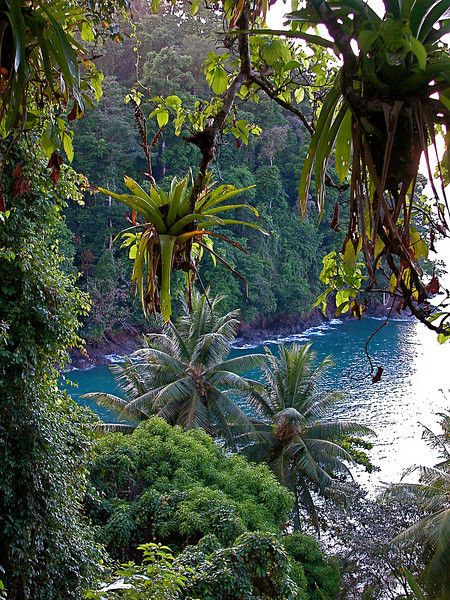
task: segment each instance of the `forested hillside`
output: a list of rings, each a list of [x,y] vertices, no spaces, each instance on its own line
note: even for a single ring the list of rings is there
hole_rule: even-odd
[[[248,282],[248,300],[244,281],[219,262],[215,267],[209,257],[202,261],[201,276],[203,284],[211,287],[211,294],[222,293],[228,296],[228,308],[241,307],[243,320],[257,326],[310,313],[313,302],[320,292],[319,276],[322,256],[341,244],[340,235],[331,229],[330,222],[338,191],[329,187],[327,210],[319,226],[313,206],[307,221],[301,219],[298,206],[298,181],[310,137],[301,121],[264,97],[258,102],[242,103],[238,117],[262,128],[260,135],[252,136],[248,145],[229,136],[224,137],[212,166],[216,180],[241,187],[256,186],[238,199],[253,205],[259,212],[258,224],[270,233],[270,237],[245,227],[234,228],[234,238],[248,253],[219,240],[215,241],[216,249]],[[147,168],[131,106],[124,104],[124,98],[136,80],[134,61],[138,60],[139,79],[147,97],[177,95],[190,106],[212,96],[202,71],[202,64],[209,51],[217,51],[222,22],[218,19],[179,21],[178,17],[169,15],[159,16],[146,14],[137,24],[138,56],[133,52],[134,39],[125,39],[122,44],[108,43],[99,62],[105,74],[103,99],[75,127],[75,169],[85,174],[93,187],[99,185],[121,192],[125,190],[122,183],[124,174],[143,182]],[[96,341],[108,333],[144,326],[139,304],[130,293],[131,262],[115,237],[127,225],[126,208],[115,200],[94,192],[87,192],[84,207],[72,204],[66,211],[68,226],[73,234],[73,243],[67,233],[66,253],[75,254],[75,265],[81,273],[80,286],[91,294],[93,305],[85,327],[85,337]],[[172,125],[167,125],[154,150],[153,171],[157,183],[167,188],[172,177],[185,175],[189,167],[198,163],[199,149],[175,136]],[[149,132],[149,139],[157,130],[156,122]]]

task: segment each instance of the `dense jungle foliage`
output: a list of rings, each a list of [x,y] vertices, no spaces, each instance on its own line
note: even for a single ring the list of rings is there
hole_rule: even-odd
[[[118,1],[0,0],[0,598],[10,600],[105,599],[154,600],[385,599],[448,600],[449,480],[448,418],[443,414],[443,433],[428,432],[428,442],[438,448],[443,459],[434,467],[420,467],[417,484],[400,484],[378,501],[363,500],[345,478],[354,451],[352,433],[365,435],[369,430],[350,423],[350,431],[329,414],[336,394],[313,396],[316,371],[305,358],[310,348],[283,349],[280,357],[267,354],[266,386],[250,390],[267,409],[259,423],[243,414],[231,394],[212,411],[212,399],[226,395],[225,381],[251,386],[227,360],[226,320],[192,349],[170,320],[169,301],[187,282],[187,308],[192,309],[194,274],[199,287],[227,293],[230,310],[241,307],[247,323],[306,313],[318,291],[322,256],[329,252],[321,278],[336,298],[337,308],[361,317],[360,291],[364,280],[374,287],[380,270],[400,312],[406,307],[445,341],[449,337],[448,312],[432,315],[427,298],[441,289],[437,276],[425,285],[420,264],[438,234],[446,236],[445,202],[434,204],[413,194],[419,163],[428,145],[440,130],[448,146],[449,58],[442,36],[450,30],[447,1],[387,2],[383,19],[358,0],[313,0],[289,15],[291,30],[285,35],[309,42],[306,53],[264,29],[268,2],[226,1],[192,20],[201,6],[197,0],[190,5]],[[78,330],[92,303],[83,334],[94,339],[144,323],[130,293],[133,285],[141,289],[143,311],[159,313],[174,337],[161,334],[184,359],[149,345],[145,380],[153,385],[136,399],[152,408],[131,434],[112,433],[58,389],[58,376],[68,360],[68,350],[81,344]],[[241,204],[225,206],[226,211],[245,209],[259,216],[258,224],[204,214],[212,179],[244,189]],[[336,544],[339,562],[324,553],[297,502],[314,499],[311,493],[324,495],[315,520]],[[259,465],[235,454],[254,435],[256,451],[265,437]],[[127,225],[128,247],[134,262],[132,281],[129,256],[114,246],[114,238]],[[197,365],[219,358],[221,380]],[[444,188],[450,173],[447,147],[438,173]],[[244,424],[246,432],[230,444],[217,426],[231,433]],[[180,192],[180,179],[193,169],[188,196]],[[310,32],[318,23],[326,26],[333,42]],[[296,205],[300,169],[300,202],[310,219],[301,221]],[[131,194],[115,202],[123,174]],[[336,141],[336,169],[325,170]],[[329,48],[340,54],[343,64],[330,64]],[[244,290],[238,271],[249,283],[249,302],[245,303]],[[429,227],[415,229],[418,211]],[[152,104],[140,106],[143,94],[144,89]],[[350,209],[339,217],[339,200]],[[123,23],[131,8],[136,19]],[[314,178],[315,198],[308,191]],[[324,184],[330,184],[324,206]]]
[[[293,495],[277,482],[266,466],[249,464],[243,457],[227,455],[210,437],[200,430],[185,433],[178,427],[172,427],[159,418],[154,417],[138,427],[132,435],[113,434],[106,436],[98,445],[91,472],[92,491],[86,502],[93,524],[99,528],[99,538],[106,546],[112,556],[122,561],[140,559],[139,545],[151,539],[170,547],[176,554],[176,564],[193,569],[181,598],[216,598],[224,596],[231,599],[256,598],[334,598],[339,588],[339,570],[336,562],[325,557],[313,538],[302,534],[281,535],[293,505]],[[266,575],[270,571],[270,581]]]
[[[216,267],[207,256],[201,266],[202,279],[212,292],[226,294],[229,309],[240,308],[244,322],[257,324],[308,314],[320,290],[319,275],[322,264],[316,259],[337,248],[342,239],[330,226],[333,211],[330,207],[321,223],[317,226],[317,212],[304,221],[300,218],[297,199],[300,170],[309,140],[309,134],[300,122],[263,97],[258,104],[244,103],[240,117],[260,127],[262,132],[247,145],[237,140],[225,140],[212,166],[216,179],[239,187],[256,186],[238,199],[256,207],[261,215],[257,223],[272,234],[266,238],[256,231],[241,228],[234,232],[234,239],[246,249],[247,254],[216,239],[216,250],[247,279],[249,294],[247,302],[243,282],[218,262]],[[66,210],[67,224],[75,236],[69,251],[75,254],[75,263],[82,273],[81,284],[93,297],[93,308],[86,323],[86,337],[97,339],[104,335],[142,322],[139,302],[133,302],[129,284],[131,262],[115,237],[127,224],[125,218],[127,209],[117,201],[99,194],[86,194],[84,208],[72,206]],[[76,124],[74,143],[75,152],[74,167],[87,176],[91,184],[124,191],[121,182],[125,174],[141,182],[147,169],[131,105],[124,105],[124,98],[136,78],[130,41],[123,44],[108,43],[99,62],[105,74],[103,85],[104,95],[95,108]],[[148,15],[137,22],[140,81],[152,96],[177,95],[191,106],[212,96],[202,73],[202,64],[209,51],[215,51],[222,25],[220,18],[208,17],[207,22],[188,20],[180,23],[177,15]],[[153,173],[157,183],[167,188],[173,176],[183,176],[190,167],[198,162],[198,150],[175,136],[172,126],[168,126],[154,151]],[[331,207],[338,196],[337,190],[329,190]],[[156,127],[149,123],[149,138],[156,132]],[[283,283],[278,286],[271,285],[274,279]]]
[[[0,349],[0,387],[2,399],[0,411],[0,527],[2,532],[0,544],[0,565],[5,569],[9,598],[60,598],[63,589],[65,598],[79,598],[98,562],[99,554],[92,534],[80,512],[87,481],[87,462],[93,442],[86,428],[89,420],[67,395],[58,389],[58,365],[66,364],[68,348],[80,341],[75,330],[89,306],[88,298],[77,289],[74,277],[63,272],[56,239],[61,225],[61,215],[68,198],[81,198],[76,174],[69,168],[62,172],[58,189],[51,183],[47,163],[38,146],[15,145],[3,175],[3,192],[9,199],[9,212],[0,229],[2,343]]]

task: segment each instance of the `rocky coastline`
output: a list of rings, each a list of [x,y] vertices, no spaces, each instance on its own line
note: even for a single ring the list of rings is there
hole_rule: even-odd
[[[335,318],[334,310],[331,306],[325,315],[317,309],[305,316],[287,315],[269,319],[261,317],[251,323],[241,323],[234,347],[258,346],[268,340],[275,340],[298,335],[313,327],[317,327]],[[69,367],[77,369],[89,369],[95,366],[108,364],[138,349],[140,345],[140,338],[146,332],[136,328],[112,333],[108,332],[101,340],[87,341],[83,349],[75,349],[70,352],[71,363]],[[367,315],[373,317],[385,317],[389,311],[389,307],[377,304],[369,308]],[[340,315],[342,321],[353,317],[346,315]]]

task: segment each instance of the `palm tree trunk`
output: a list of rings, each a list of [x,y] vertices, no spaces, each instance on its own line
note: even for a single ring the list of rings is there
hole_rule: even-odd
[[[295,499],[294,514],[293,523],[293,527],[294,531],[301,531],[301,527],[300,512],[299,508],[300,506],[300,501],[298,492],[298,488],[299,487],[295,486],[294,491]]]

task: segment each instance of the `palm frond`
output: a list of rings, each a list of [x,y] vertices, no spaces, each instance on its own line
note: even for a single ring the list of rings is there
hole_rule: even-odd
[[[119,413],[126,407],[127,403],[124,399],[118,396],[109,393],[97,392],[92,392],[81,395],[81,398],[94,400],[98,404],[114,412]]]
[[[196,364],[202,365],[206,368],[209,368],[223,361],[228,354],[230,349],[228,340],[219,334],[217,333],[206,333],[199,337],[191,354],[190,362],[195,365]]]
[[[211,371],[218,371],[216,370],[232,372],[238,374],[244,374],[257,369],[259,370],[266,360],[266,356],[263,354],[248,354],[223,361],[211,368]]]
[[[331,440],[348,435],[374,435],[374,431],[369,428],[358,423],[342,420],[336,420],[332,421],[321,421],[308,425],[306,432],[306,438],[318,438],[326,440]]]
[[[306,446],[312,455],[325,457],[325,461],[329,458],[338,458],[349,462],[353,462],[353,459],[349,453],[337,443],[324,439],[307,438],[305,441]],[[337,471],[341,470],[342,463],[339,460],[339,466],[336,462]],[[347,472],[348,468],[343,465],[342,470]]]

